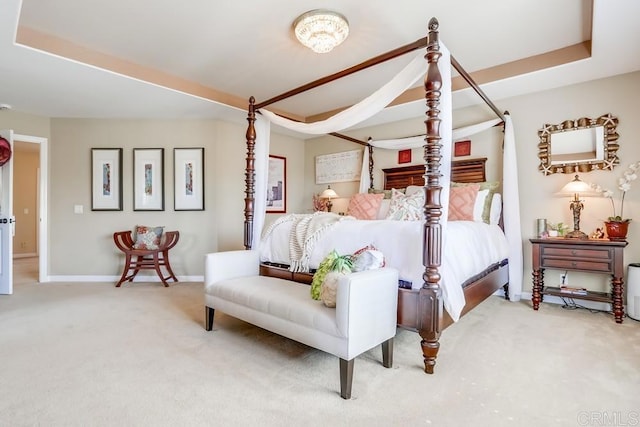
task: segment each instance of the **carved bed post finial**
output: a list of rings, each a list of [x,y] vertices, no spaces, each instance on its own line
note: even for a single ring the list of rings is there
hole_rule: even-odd
[[[251,248],[253,237],[253,227],[255,191],[255,142],[256,138],[255,123],[255,99],[252,95],[249,100],[248,113],[247,119],[248,123],[246,134],[246,144],[247,148],[245,174],[245,204],[244,213],[245,217],[244,224],[244,245],[247,250]]]
[[[426,373],[433,373],[439,348],[439,339],[441,331],[442,315],[443,306],[441,297],[440,278],[439,268],[441,264],[442,244],[442,227],[439,221],[442,215],[440,178],[441,146],[439,108],[442,84],[442,78],[438,68],[438,61],[441,55],[438,37],[438,19],[432,18],[429,23],[429,31],[426,57],[428,64],[428,68],[424,83],[427,110],[425,123],[426,127],[426,135],[424,149],[424,158],[426,166],[425,179],[425,211],[423,261],[425,268],[423,277],[424,283],[420,293],[419,303],[421,313],[432,313],[431,317],[423,315],[418,326],[420,335],[422,339],[421,343]]]
[[[368,146],[369,152],[369,173],[370,181],[369,188],[372,189],[374,188],[374,179],[373,172],[374,168],[373,151],[373,146],[369,144]]]

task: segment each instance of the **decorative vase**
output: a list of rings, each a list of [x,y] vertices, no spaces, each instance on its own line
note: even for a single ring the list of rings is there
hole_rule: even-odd
[[[626,240],[627,233],[630,220],[623,221],[606,221],[605,224],[606,232],[609,240],[616,241],[622,241]]]

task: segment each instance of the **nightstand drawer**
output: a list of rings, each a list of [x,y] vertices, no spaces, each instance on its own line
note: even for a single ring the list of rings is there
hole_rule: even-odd
[[[612,272],[612,263],[605,261],[587,261],[578,259],[574,260],[567,259],[547,258],[542,259],[542,268],[567,269],[574,269],[598,272]]]
[[[606,260],[611,259],[611,252],[607,249],[590,249],[572,248],[550,247],[547,246],[542,248],[542,257],[565,257],[589,259],[602,259]]]

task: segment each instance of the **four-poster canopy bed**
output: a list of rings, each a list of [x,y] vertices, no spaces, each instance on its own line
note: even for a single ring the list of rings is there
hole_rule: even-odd
[[[264,129],[257,129],[257,113],[268,114],[273,122],[273,113],[258,110],[278,101],[414,50],[426,47],[427,70],[424,80],[426,107],[426,135],[421,143],[424,148],[424,166],[412,166],[385,170],[385,189],[398,188],[408,183],[424,186],[424,221],[418,224],[422,229],[421,256],[422,272],[419,287],[412,289],[399,289],[398,314],[398,325],[418,331],[422,339],[421,343],[425,372],[433,373],[439,348],[439,338],[443,329],[455,320],[443,310],[443,292],[441,284],[441,270],[446,219],[449,181],[441,182],[442,177],[451,177],[458,182],[477,182],[485,179],[484,160],[455,162],[451,165],[446,160],[443,164],[443,153],[450,155],[451,135],[450,130],[443,129],[440,109],[446,94],[450,97],[450,93],[442,90],[451,81],[448,75],[443,79],[438,63],[443,53],[438,37],[438,21],[433,17],[429,23],[428,37],[377,57],[351,68],[308,84],[261,103],[251,97],[248,112],[248,127],[246,133],[247,150],[245,176],[244,243],[246,249],[255,249],[260,239],[264,217],[260,191],[264,178],[264,170],[257,166],[266,147],[259,145],[260,132],[269,133]],[[486,269],[470,278],[464,284],[464,300],[460,315],[464,314],[503,286],[508,296],[509,270],[513,267],[521,269],[521,253],[516,255],[515,263],[511,261],[512,250],[508,249],[509,263],[505,260],[491,264]],[[311,282],[312,273],[290,271],[284,266],[263,264],[259,273],[307,283]],[[456,61],[451,57],[451,63],[471,86],[503,121],[510,121],[495,106]],[[367,156],[369,174],[373,171],[372,158]],[[517,181],[504,185],[503,191],[515,183],[517,196]],[[504,209],[505,215],[513,213],[513,209]],[[512,294],[519,298],[519,289],[514,293],[512,285]],[[517,197],[514,204],[517,213]],[[334,132],[321,132],[339,135]],[[516,247],[522,244],[518,240]]]

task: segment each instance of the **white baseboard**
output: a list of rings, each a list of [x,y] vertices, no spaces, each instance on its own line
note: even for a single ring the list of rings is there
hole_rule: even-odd
[[[85,275],[52,275],[54,276],[48,276],[48,282],[117,282],[121,276],[107,276]],[[139,274],[134,280],[134,282],[160,282],[160,278],[157,276]],[[180,283],[181,282],[204,282],[204,276],[177,276]]]

